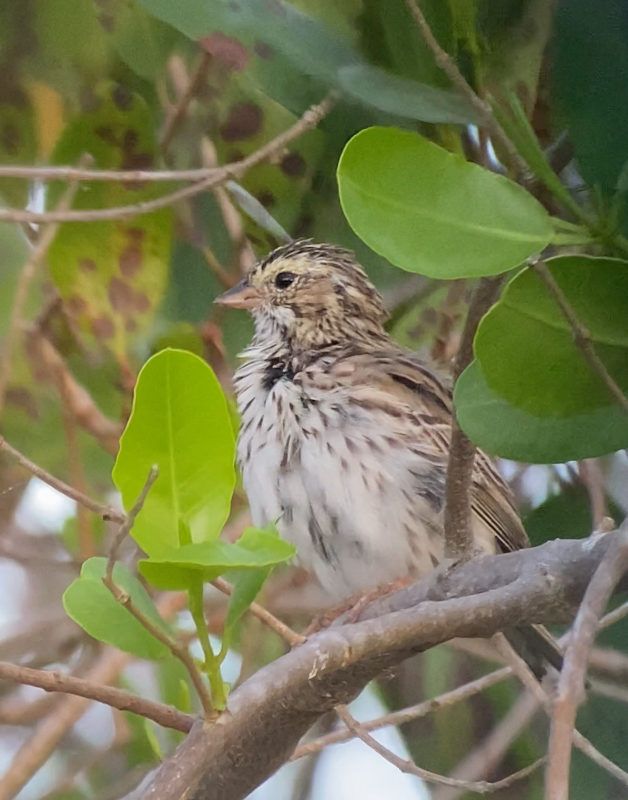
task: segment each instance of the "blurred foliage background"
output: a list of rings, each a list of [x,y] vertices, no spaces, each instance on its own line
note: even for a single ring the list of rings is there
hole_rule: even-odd
[[[350,137],[370,126],[390,126],[419,133],[447,150],[499,172],[508,160],[437,65],[403,0],[7,0],[0,5],[0,162],[5,166],[87,166],[103,170],[192,170],[239,162],[279,135],[332,89],[340,98],[323,121],[235,180],[148,214],[99,221],[62,223],[38,264],[37,244],[43,225],[0,221],[0,332],[4,347],[0,375],[0,431],[6,440],[43,468],[91,496],[114,500],[111,472],[139,369],[150,355],[170,346],[192,351],[208,361],[229,398],[235,358],[252,336],[249,317],[212,306],[215,296],[236,283],[256,258],[289,237],[309,237],[350,247],[383,294],[391,313],[388,330],[399,341],[447,370],[457,349],[468,300],[480,270],[452,280],[399,270],[354,234],[341,208],[335,170]],[[619,0],[564,0],[421,0],[420,5],[437,39],[478,93],[490,100],[506,123],[514,104],[530,125],[511,129],[533,135],[518,148],[530,164],[538,149],[563,188],[561,197],[540,180],[532,193],[549,213],[573,226],[580,222],[570,203],[593,219],[586,245],[566,236],[567,253],[625,257],[628,144],[628,8]],[[0,659],[32,667],[62,667],[81,676],[102,657],[102,648],[66,618],[60,597],[88,556],[106,553],[112,532],[93,514],[63,506],[4,454],[0,460]],[[533,545],[557,537],[585,537],[607,515],[619,523],[628,507],[627,421],[604,398],[578,416],[580,396],[567,386],[577,409],[562,409],[549,427],[523,426],[525,444],[507,450],[515,429],[504,405],[475,422],[480,439],[505,431],[493,452],[522,459],[502,464],[517,496]],[[24,791],[24,798],[120,798],[181,739],[130,715],[101,708],[96,718],[105,733],[96,738],[78,723],[61,732],[51,761]],[[508,680],[479,696],[403,727],[407,749],[425,767],[448,774],[491,735],[502,742],[486,776],[496,780],[543,753],[548,723],[538,714],[528,726],[513,720],[520,687]],[[623,621],[602,634],[595,667],[598,688],[579,715],[580,730],[626,771],[628,624]],[[380,682],[382,700],[391,710],[437,695],[491,669],[485,653],[442,646],[405,664]],[[2,683],[0,687],[0,764],[4,764],[65,701]],[[80,181],[73,186],[73,210],[106,209],[155,200],[190,183],[174,174],[168,181]],[[301,627],[326,604],[318,588],[297,570],[283,569],[264,587],[263,602],[290,625]],[[126,660],[106,679],[187,710],[191,701],[185,675],[173,662],[158,666]],[[53,210],[67,201],[68,181],[0,175],[0,200],[5,209]],[[233,651],[242,657],[242,678],[283,652],[283,642],[247,617]],[[575,752],[571,798],[628,798],[628,788]],[[625,277],[599,268],[600,319],[613,296],[615,321],[628,309]],[[586,439],[579,462],[531,465],[548,441],[572,442]],[[493,331],[485,327],[485,355],[496,341],[528,347],[519,328],[508,319]],[[540,773],[500,794],[513,800],[534,800],[542,796]],[[297,772],[284,797],[308,798],[314,768]],[[236,489],[227,535],[247,524],[246,498]],[[615,379],[627,388],[626,336],[612,329],[618,351]],[[226,607],[214,594],[206,598],[210,629],[219,635]],[[525,413],[539,409],[518,401],[514,393],[506,399]],[[175,603],[171,609],[185,629],[189,617]],[[457,794],[440,786],[431,795],[441,800]],[[370,173],[368,153],[358,162]],[[547,331],[532,333],[542,345]]]

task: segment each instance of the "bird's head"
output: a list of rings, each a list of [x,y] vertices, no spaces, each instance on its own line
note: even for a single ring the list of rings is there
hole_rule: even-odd
[[[269,256],[257,263],[244,280],[216,300],[222,305],[250,310],[256,322],[256,341],[261,342],[281,338],[297,349],[306,349],[339,343],[354,339],[380,339],[385,336],[383,325],[387,315],[382,299],[351,252],[334,245],[313,243],[308,240],[298,240],[275,249]]]

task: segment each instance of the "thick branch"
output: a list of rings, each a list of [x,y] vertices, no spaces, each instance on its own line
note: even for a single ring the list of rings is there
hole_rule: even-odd
[[[620,534],[611,533],[592,540],[554,541],[539,548],[470,560],[445,577],[436,574],[365,609],[370,619],[351,625],[331,628],[259,671],[229,697],[228,710],[212,727],[197,723],[173,757],[162,765],[144,795],[144,800],[238,800],[245,797],[289,758],[301,737],[321,715],[340,704],[350,702],[376,675],[414,654],[456,637],[486,637],[514,625],[566,622],[573,614],[605,552]],[[372,615],[393,609],[405,609],[376,618]]]

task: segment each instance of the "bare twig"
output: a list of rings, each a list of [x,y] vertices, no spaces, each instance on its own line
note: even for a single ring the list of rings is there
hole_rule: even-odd
[[[119,439],[122,432],[122,425],[106,417],[98,407],[90,394],[74,377],[63,358],[41,329],[41,325],[37,324],[28,329],[28,354],[32,362],[32,369],[37,377],[49,373],[50,379],[54,380],[65,399],[66,406],[79,426],[96,439],[109,454],[116,455],[119,447]]]
[[[212,705],[208,691],[188,649],[169,636],[166,632],[156,625],[134,604],[130,596],[117,585],[110,576],[105,575],[103,582],[117,602],[124,606],[141,625],[159,641],[167,647],[175,658],[182,662],[188,673],[200,700],[206,719],[211,720],[216,719],[217,715]]]
[[[46,761],[53,752],[58,742],[82,716],[90,705],[88,698],[72,695],[65,698],[55,706],[51,714],[41,721],[33,733],[14,757],[9,768],[0,780],[0,800],[11,800]],[[130,660],[130,656],[119,651],[107,648],[94,666],[86,675],[86,680],[95,684],[108,684],[114,682]],[[169,618],[183,606],[185,596],[181,593],[166,595],[158,603],[158,609],[165,618]]]
[[[186,733],[191,729],[194,718],[167,705],[155,702],[116,688],[84,679],[66,675],[58,671],[37,670],[6,663],[0,661],[0,679],[36,687],[49,692],[56,692],[75,695],[102,703],[117,709],[134,713],[151,720],[164,727],[171,728]]]
[[[18,178],[26,180],[49,181],[54,180],[72,182],[98,181],[107,182],[135,183],[158,182],[173,182],[180,181],[197,182],[206,179],[220,172],[218,167],[208,168],[207,167],[182,170],[114,170],[84,169],[71,166],[17,166],[1,165],[0,170],[0,178]]]
[[[253,602],[249,607],[248,611],[259,619],[276,633],[292,647],[299,645],[306,641],[306,638],[292,629],[256,602]],[[211,582],[213,586],[224,594],[230,596],[233,591],[233,586],[221,578],[219,578]]]
[[[81,504],[105,520],[120,523],[124,522],[125,515],[113,508],[99,503],[68,485],[31,461],[12,446],[0,435],[0,451],[5,452],[35,476],[53,488],[76,502]]]
[[[375,719],[361,723],[363,730],[369,732],[393,725],[398,726],[423,717],[442,708],[450,706],[467,699],[504,680],[512,674],[510,667],[505,667],[441,695],[406,708],[383,715]],[[298,747],[293,754],[291,760],[296,760],[320,751],[330,745],[342,743],[351,740],[354,736],[349,729],[341,729],[317,738]]]
[[[351,732],[368,746],[389,762],[405,773],[413,775],[425,781],[458,788],[483,794],[491,793],[510,786],[517,781],[527,777],[544,763],[544,758],[539,759],[527,767],[497,782],[492,783],[484,781],[474,782],[460,780],[436,774],[419,767],[409,760],[401,758],[382,745],[367,732],[362,725],[355,720],[349,712],[346,706],[338,706],[335,711]]]
[[[628,569],[628,527],[624,527],[598,567],[588,587],[575,620],[558,685],[558,690],[552,717],[548,753],[548,762],[546,786],[546,800],[568,800],[569,790],[569,774],[572,741],[577,708],[585,693],[585,680],[589,655],[598,627],[598,622],[616,585]]]
[[[436,39],[426,19],[422,10],[416,0],[406,0],[409,9],[428,47],[432,51],[436,63],[449,79],[453,85],[470,104],[479,118],[480,125],[484,126],[491,137],[502,146],[522,180],[527,180],[529,175],[528,165],[520,155],[502,127],[498,122],[489,104],[477,95],[461,73],[455,61],[440,45]]]
[[[229,180],[237,180],[248,170],[270,158],[281,150],[294,139],[316,126],[335,104],[335,94],[332,92],[320,103],[307,110],[298,121],[281,134],[242,160],[223,166],[198,182],[152,200],[129,205],[105,209],[38,212],[0,208],[0,220],[15,222],[90,222],[98,220],[122,220],[170,206],[208,190],[216,188]]]
[[[164,127],[160,142],[160,149],[165,153],[168,149],[181,124],[186,116],[191,102],[202,87],[213,59],[212,54],[204,51],[198,66],[191,78],[185,91],[177,103],[173,113],[169,116]]]
[[[608,389],[609,393],[626,412],[628,412],[628,399],[620,387],[611,376],[597,353],[591,340],[590,334],[586,327],[582,324],[566,296],[552,274],[544,260],[540,259],[530,262],[530,266],[536,271],[544,282],[568,322],[573,334],[575,344],[579,348],[593,370],[600,378]]]
[[[0,356],[0,415],[2,414],[7,388],[11,378],[13,354],[16,345],[23,319],[24,310],[30,287],[40,266],[44,260],[58,230],[58,224],[50,224],[41,230],[37,242],[32,251],[28,260],[24,266],[19,277],[11,311],[7,332],[2,345]],[[78,187],[77,182],[72,182],[65,190],[56,207],[56,213],[66,213],[72,203]],[[79,163],[88,164],[87,157],[83,157]]]
[[[604,477],[598,459],[592,458],[579,461],[579,470],[581,479],[587,489],[590,500],[593,528],[597,529],[608,515],[607,503],[604,488]]]
[[[145,483],[137,500],[123,521],[122,521],[111,545],[107,561],[105,577],[107,581],[111,582],[118,550],[123,541],[130,532],[138,515],[142,509],[148,494],[158,477],[159,473],[157,466],[153,466],[150,470]]]
[[[459,559],[470,557],[474,550],[473,537],[471,527],[471,490],[475,453],[475,447],[459,426],[454,409],[452,416],[452,428],[447,471],[446,500],[444,520],[445,536],[445,553],[448,558]],[[454,368],[454,379],[456,380],[473,359],[473,342],[480,320],[492,305],[498,293],[502,277],[483,278],[478,285],[470,304]]]

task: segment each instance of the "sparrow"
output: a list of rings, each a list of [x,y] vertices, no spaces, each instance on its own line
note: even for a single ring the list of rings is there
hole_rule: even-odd
[[[433,571],[444,559],[443,511],[453,400],[445,381],[417,357],[394,342],[384,328],[387,315],[383,300],[352,253],[335,245],[299,240],[280,246],[255,265],[244,280],[217,299],[221,305],[249,310],[255,321],[255,337],[233,379],[241,421],[237,447],[238,461],[256,527],[276,523],[281,536],[297,546],[299,562],[312,570],[332,599],[338,600],[404,579],[418,580]],[[472,529],[476,552],[488,554],[526,548],[530,545],[510,491],[491,458],[477,450],[472,485]],[[543,628],[531,627],[513,632],[512,643],[539,676],[546,660],[560,669],[561,653]]]

